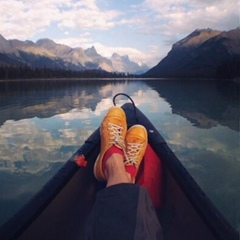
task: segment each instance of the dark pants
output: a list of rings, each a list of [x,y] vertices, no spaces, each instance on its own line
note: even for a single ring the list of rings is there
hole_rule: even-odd
[[[98,192],[96,200],[86,231],[86,240],[155,240],[159,240],[163,239],[160,225],[154,208],[152,202],[146,189],[134,184],[119,184],[104,189]]]

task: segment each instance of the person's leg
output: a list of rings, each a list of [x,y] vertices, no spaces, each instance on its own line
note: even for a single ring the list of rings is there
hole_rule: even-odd
[[[125,171],[125,168],[123,160],[123,156],[119,154],[115,153],[114,152],[107,160],[105,166],[105,175],[107,180],[107,184],[106,187],[108,187],[122,183],[131,183],[131,178],[129,174]]]
[[[115,108],[106,115],[103,121],[101,128],[101,152],[95,164],[94,171],[95,177],[101,181],[107,181],[106,188],[98,192],[93,210],[88,223],[86,231],[85,239],[92,240],[143,240],[147,239],[156,240],[160,240],[161,232],[161,228],[158,222],[154,208],[151,203],[147,190],[133,183],[143,156],[145,152],[147,143],[147,136],[145,128],[139,125],[134,127],[129,130],[126,138],[126,120],[122,111]],[[121,143],[125,137],[128,142],[127,150],[125,150],[125,145]]]
[[[110,186],[101,190],[97,193],[96,200],[92,210],[92,212],[87,223],[86,228],[85,240],[133,240],[134,238],[136,227],[136,219],[138,207],[139,186],[131,183],[123,183]]]
[[[146,189],[139,186],[140,185],[129,183],[123,183],[110,186],[98,192],[95,203],[86,228],[85,240],[151,240],[163,240],[161,227],[151,200],[149,195]]]
[[[100,153],[95,163],[94,168],[94,174],[97,179],[102,182],[107,181],[105,173],[106,173],[106,163],[110,161],[107,160],[114,154],[117,154],[123,156],[119,159],[122,163],[125,149],[125,139],[127,131],[127,126],[126,117],[125,113],[122,108],[116,107],[112,107],[103,119],[100,130],[101,138],[101,148]],[[114,162],[115,165],[115,161]]]

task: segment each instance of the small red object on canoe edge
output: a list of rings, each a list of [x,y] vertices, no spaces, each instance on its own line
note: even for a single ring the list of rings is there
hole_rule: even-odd
[[[79,167],[86,167],[87,165],[87,161],[85,160],[85,156],[83,155],[81,155],[76,158],[76,162]]]

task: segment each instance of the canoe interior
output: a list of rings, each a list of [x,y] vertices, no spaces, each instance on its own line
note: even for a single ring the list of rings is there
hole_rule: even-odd
[[[22,240],[30,240],[34,239],[39,240],[46,239],[44,240],[61,239],[83,239],[83,233],[87,219],[94,203],[96,192],[104,186],[96,181],[92,173],[93,163],[96,158],[98,154],[98,150],[91,153],[89,157],[88,167],[79,169],[69,182],[60,192],[57,196],[49,205],[23,234],[17,239]]]
[[[99,129],[93,134],[80,149],[64,166],[42,190],[34,197],[32,201],[28,204],[0,230],[0,239],[35,240],[69,239],[73,240],[78,239],[83,239],[83,233],[97,193],[101,189],[105,187],[104,184],[95,180],[92,169],[100,148]],[[133,116],[132,105],[126,103],[123,107],[128,117],[128,123],[129,127],[137,122],[143,124],[149,131],[149,142],[155,153],[154,159],[161,162],[162,166],[163,184],[161,188],[164,197],[162,207],[156,209],[163,231],[164,236],[166,240],[218,240],[238,240],[238,234],[226,221],[206,197],[168,147],[164,140],[157,132],[153,125],[138,111],[138,120]],[[74,161],[75,157],[84,153],[88,162],[88,167],[79,168]],[[157,185],[154,189],[158,189]]]

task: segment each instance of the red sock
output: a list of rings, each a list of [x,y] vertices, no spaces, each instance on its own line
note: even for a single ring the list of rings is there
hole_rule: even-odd
[[[112,154],[119,154],[123,156],[124,158],[124,155],[123,150],[119,148],[114,145],[111,147],[110,147],[104,155],[102,162],[102,166],[103,172],[105,172],[105,168],[107,160],[111,157]]]
[[[126,172],[130,174],[133,181],[135,181],[135,179],[137,172],[137,168],[135,166],[129,165],[131,166],[125,166],[125,168]]]

